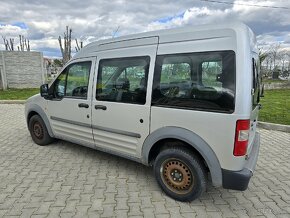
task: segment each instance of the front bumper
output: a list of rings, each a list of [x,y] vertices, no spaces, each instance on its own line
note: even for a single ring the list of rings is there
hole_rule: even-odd
[[[244,168],[240,171],[233,171],[222,169],[223,188],[243,191],[247,189],[250,180],[253,174],[253,172],[257,163],[259,151],[260,143],[260,137],[259,133],[256,133],[254,144],[248,159],[246,163]]]

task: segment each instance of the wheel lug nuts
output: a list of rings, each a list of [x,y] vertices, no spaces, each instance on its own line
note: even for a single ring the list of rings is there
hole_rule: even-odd
[[[176,179],[177,178],[173,178],[175,182]]]
[[[174,174],[172,171],[171,175],[173,176]]]

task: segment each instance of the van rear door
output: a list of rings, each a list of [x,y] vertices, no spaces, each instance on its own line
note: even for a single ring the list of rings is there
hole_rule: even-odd
[[[260,87],[261,81],[260,68],[260,64],[259,59],[257,55],[255,55],[252,59],[252,88],[251,92],[252,96],[252,110],[250,120],[249,140],[248,149],[248,153],[250,153],[252,148],[255,136],[257,123],[258,115],[260,107],[260,103],[259,105],[260,99]]]

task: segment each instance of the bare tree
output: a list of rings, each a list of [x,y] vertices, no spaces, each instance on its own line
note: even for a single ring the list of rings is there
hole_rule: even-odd
[[[83,47],[83,43],[81,40],[79,45],[77,38],[76,40],[75,38],[76,46],[75,48],[76,52],[80,51]]]
[[[59,44],[63,59],[63,64],[67,63],[70,60],[71,56],[71,41],[72,29],[67,26],[66,27],[66,32],[64,32],[64,36],[63,39],[64,43],[62,43],[62,39],[60,35],[58,39],[59,43]]]
[[[23,51],[27,50],[25,51],[30,51],[30,41],[23,36],[24,35],[19,35],[19,43],[20,45],[18,47],[18,51]]]
[[[270,55],[269,50],[259,46],[258,48],[259,52],[259,57],[261,69],[261,74],[262,72],[263,77],[268,77],[269,75],[269,69]]]
[[[6,51],[13,51],[14,49],[14,39],[12,38],[8,39],[10,40],[7,39],[3,36],[2,36],[5,48]]]
[[[265,52],[262,48],[259,48],[259,56],[260,64],[262,64],[265,60],[269,54],[266,50]]]
[[[277,69],[277,61],[279,53],[280,47],[281,47],[281,43],[277,43],[273,44],[270,48],[270,52],[269,52],[270,54],[271,60],[273,67],[273,71],[276,67]]]
[[[9,39],[10,43],[10,47],[13,52],[14,49],[14,39],[12,38]]]
[[[23,36],[24,35],[19,35],[19,46],[17,46],[19,52],[20,51],[30,51],[30,41]],[[14,38],[9,38],[9,40],[4,37],[3,35],[2,37],[4,42],[5,50],[9,51],[13,51],[15,50],[14,48],[15,42]]]
[[[286,50],[283,50],[279,52],[278,56],[280,60],[281,64],[281,72],[283,73],[285,71],[287,59],[288,57]]]

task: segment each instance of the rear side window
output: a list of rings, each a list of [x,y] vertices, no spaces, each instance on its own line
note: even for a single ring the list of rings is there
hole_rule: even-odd
[[[235,93],[235,53],[232,51],[217,51],[213,52],[208,52],[166,55],[157,56],[154,75],[154,80],[152,98],[152,105],[156,106],[200,110],[223,112],[231,113],[234,111]]]
[[[260,100],[260,87],[261,81],[260,70],[260,66],[259,61],[256,61],[253,57],[252,60],[252,75],[253,79],[252,88],[253,91],[252,96],[252,105],[254,109],[258,104]]]
[[[145,104],[146,100],[148,74],[150,58],[147,56],[143,57],[133,57],[113,59],[106,59],[100,60],[98,73],[97,86],[96,99],[100,101],[120,102],[124,103],[141,104]]]

